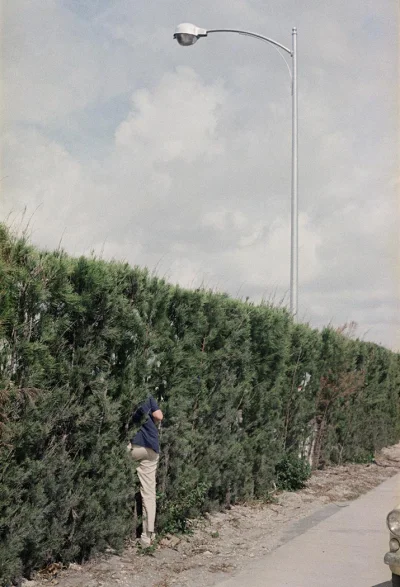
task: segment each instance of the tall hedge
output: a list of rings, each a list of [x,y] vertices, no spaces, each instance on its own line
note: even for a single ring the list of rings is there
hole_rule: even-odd
[[[187,291],[150,276],[147,271],[121,263],[67,256],[63,251],[41,252],[22,239],[15,238],[0,224],[0,574],[3,585],[52,561],[84,560],[109,546],[119,549],[134,530],[133,508],[137,482],[125,448],[130,434],[127,426],[132,408],[150,392],[158,399],[165,414],[161,435],[161,458],[158,476],[158,529],[183,530],[188,517],[241,500],[267,497],[276,479],[276,471],[288,455],[296,459],[304,455],[317,467],[327,463],[369,459],[376,449],[400,440],[399,415],[400,356],[378,345],[351,339],[328,327],[321,332],[302,324],[294,324],[287,311],[266,305],[254,305],[202,290]]]

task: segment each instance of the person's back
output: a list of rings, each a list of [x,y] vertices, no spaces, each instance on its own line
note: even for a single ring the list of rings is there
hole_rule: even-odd
[[[154,452],[159,453],[159,437],[156,422],[162,421],[162,413],[153,397],[150,396],[135,412],[132,417],[133,422],[138,423],[144,418],[146,418],[140,429],[131,440],[132,444],[147,448],[151,448]],[[158,413],[159,411],[161,414],[161,419]]]

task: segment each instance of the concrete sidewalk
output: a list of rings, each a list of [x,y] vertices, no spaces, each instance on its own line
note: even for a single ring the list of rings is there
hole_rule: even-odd
[[[232,579],[219,583],[217,587],[386,587],[391,587],[391,570],[383,562],[384,553],[388,550],[389,533],[386,527],[386,517],[389,511],[400,502],[400,473],[383,483],[373,490],[351,503],[348,507],[338,508],[337,512],[257,561]]]

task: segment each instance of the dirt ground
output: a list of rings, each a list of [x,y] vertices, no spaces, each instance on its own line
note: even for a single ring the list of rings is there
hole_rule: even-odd
[[[255,560],[285,543],[298,532],[299,524],[305,529],[310,520],[330,515],[340,507],[345,507],[347,502],[360,496],[400,471],[400,444],[382,450],[371,464],[354,464],[329,468],[314,472],[304,489],[294,493],[278,492],[273,504],[251,504],[235,506],[225,512],[209,515],[194,525],[193,533],[184,537],[168,536],[164,538],[153,553],[143,555],[132,541],[121,556],[111,553],[81,566],[72,563],[67,569],[58,569],[55,565],[35,577],[35,581],[24,581],[24,587],[49,587],[54,584],[63,587],[206,587],[214,585],[238,572]]]

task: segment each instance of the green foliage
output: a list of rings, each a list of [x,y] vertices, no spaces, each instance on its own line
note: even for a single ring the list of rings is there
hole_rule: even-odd
[[[207,493],[209,489],[209,485],[203,482],[190,487],[186,482],[179,487],[179,492],[175,500],[170,502],[164,500],[164,506],[158,514],[161,519],[163,531],[167,533],[186,533],[190,528],[190,519],[198,515],[204,511],[204,507],[206,500]]]
[[[0,224],[0,576],[4,584],[53,561],[84,560],[109,546],[120,549],[126,537],[133,534],[134,504],[137,480],[125,446],[135,430],[128,428],[132,411],[149,393],[155,396],[164,412],[158,480],[158,531],[186,531],[188,520],[212,508],[222,508],[240,500],[269,499],[275,483],[292,489],[302,484],[309,474],[308,461],[315,467],[349,460],[364,461],[384,446],[400,439],[400,356],[374,344],[361,342],[327,327],[321,332],[293,322],[287,311],[263,304],[255,306],[202,290],[187,291],[150,276],[145,270],[94,258],[71,258],[61,251],[41,252],[13,236]]]
[[[276,484],[278,489],[290,491],[295,491],[304,487],[305,483],[311,474],[311,468],[308,462],[304,458],[300,458],[293,454],[286,454],[279,463],[275,466]]]

